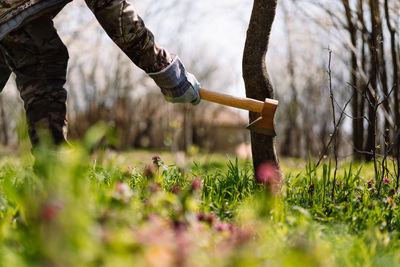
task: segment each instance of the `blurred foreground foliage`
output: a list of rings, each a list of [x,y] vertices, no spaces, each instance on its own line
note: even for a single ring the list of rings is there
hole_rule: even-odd
[[[0,170],[0,266],[260,266],[385,266],[398,264],[400,260],[400,244],[399,237],[400,216],[398,207],[400,199],[391,177],[384,180],[381,193],[378,198],[376,180],[361,175],[361,168],[348,165],[342,169],[333,184],[331,164],[325,164],[319,169],[309,162],[302,172],[286,173],[280,192],[272,192],[268,186],[258,183],[252,173],[252,165],[236,161],[196,163],[185,169],[166,164],[160,156],[148,157],[146,166],[116,166],[108,162],[100,163],[91,156],[93,136],[81,144],[76,144],[71,148],[51,149],[45,146],[35,151],[36,160],[34,164],[24,164],[12,159],[2,159]]]

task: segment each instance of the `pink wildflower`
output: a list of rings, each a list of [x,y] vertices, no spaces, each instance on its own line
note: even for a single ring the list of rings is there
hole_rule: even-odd
[[[258,182],[265,184],[275,184],[279,183],[280,179],[280,175],[278,167],[273,163],[269,162],[266,163],[262,164],[258,169],[256,173],[256,177]]]
[[[384,181],[385,185],[389,185],[390,181],[390,179],[386,177],[385,176]]]
[[[254,238],[255,234],[253,229],[251,228],[236,228],[236,230],[234,233],[234,240],[233,240],[236,244],[237,245],[245,244]]]
[[[269,162],[263,164],[257,169],[256,174],[256,178],[258,182],[264,184],[266,191],[267,192],[275,194],[279,192],[279,186],[281,179],[280,171],[277,165],[273,163]]]
[[[44,204],[41,208],[40,214],[45,221],[49,222],[53,220],[57,215],[62,208],[64,207],[64,203],[61,201],[53,201],[55,202],[48,203],[44,203]]]
[[[159,183],[155,182],[151,183],[149,186],[149,190],[150,192],[155,193],[161,190],[161,185]]]
[[[197,214],[197,218],[199,221],[203,221],[205,217],[205,214],[203,213],[199,213]]]
[[[193,181],[191,186],[191,190],[194,191],[200,190],[201,188],[202,181],[200,179],[196,179],[194,180]]]
[[[394,206],[395,208],[396,204],[393,198],[389,197],[387,197],[387,202],[393,206]]]
[[[120,183],[116,183],[114,192],[113,196],[115,200],[116,199],[124,202],[128,202],[131,197],[132,197],[133,193],[131,189],[127,183],[119,182]]]
[[[198,214],[197,215],[197,219],[200,221],[206,222],[210,224],[211,225],[213,224],[215,219],[213,215],[209,214],[200,213]]]
[[[227,223],[219,222],[215,227],[216,230],[219,231],[226,231],[230,229],[229,224]]]
[[[316,184],[311,184],[309,187],[309,192],[312,193],[314,191],[315,185]]]
[[[179,194],[180,192],[180,187],[178,185],[174,185],[172,188],[171,192],[174,194]]]
[[[389,195],[394,196],[392,195],[396,194],[396,189],[395,188],[391,188],[389,191]]]
[[[183,221],[178,220],[174,220],[173,222],[172,220],[172,225],[175,231],[180,232],[184,232],[182,231],[186,230],[187,226],[185,222]]]
[[[156,171],[155,171],[153,166],[151,165],[146,165],[145,169],[144,170],[144,175],[148,178],[153,178],[155,175]]]
[[[169,169],[168,168],[164,163],[160,156],[158,155],[154,155],[152,158],[153,165],[156,170],[158,171],[161,166],[164,170],[165,170]]]
[[[211,225],[214,223],[215,219],[215,217],[213,215],[209,214],[205,216],[205,221],[209,223]]]
[[[160,162],[161,164],[161,157],[158,155],[154,155],[152,158],[153,164],[157,165],[158,167]]]

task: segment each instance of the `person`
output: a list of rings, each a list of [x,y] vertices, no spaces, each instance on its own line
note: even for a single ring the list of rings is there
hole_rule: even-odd
[[[0,93],[12,72],[16,75],[17,88],[24,103],[28,125],[29,136],[33,147],[38,146],[40,139],[40,132],[44,130],[50,133],[55,144],[60,144],[66,140],[67,127],[66,110],[67,91],[63,88],[66,81],[67,65],[69,57],[67,49],[59,37],[53,23],[53,19],[70,0],[0,0]],[[166,100],[175,103],[191,103],[195,105],[200,102],[200,96],[198,90],[200,86],[194,75],[186,71],[185,67],[177,55],[172,54],[156,44],[153,35],[136,12],[132,4],[124,0],[85,0],[87,5],[108,35],[130,59],[135,64],[146,72],[156,83],[160,88]]]

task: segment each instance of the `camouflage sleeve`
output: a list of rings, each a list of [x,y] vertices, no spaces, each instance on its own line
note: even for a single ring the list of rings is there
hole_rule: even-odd
[[[0,92],[2,91],[4,87],[8,80],[11,73],[11,71],[6,63],[3,55],[1,51],[0,52]]]
[[[85,0],[88,6],[92,11],[103,28],[111,38],[136,65],[148,73],[152,73],[160,71],[165,68],[170,64],[171,60],[170,56],[167,51],[160,47],[155,43],[153,34],[146,28],[143,20],[139,17],[132,4],[124,0]]]

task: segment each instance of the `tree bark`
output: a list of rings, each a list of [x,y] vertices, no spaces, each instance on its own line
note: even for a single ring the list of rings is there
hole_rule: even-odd
[[[351,53],[351,81],[353,88],[352,109],[353,123],[353,140],[354,150],[353,148],[354,155],[354,159],[361,160],[362,156],[361,152],[363,149],[362,139],[359,138],[362,133],[361,125],[362,127],[362,119],[359,113],[360,99],[360,95],[358,91],[358,84],[357,71],[358,67],[357,62],[357,55],[355,51],[349,49]],[[353,16],[349,1],[350,0],[342,0],[343,8],[344,6],[346,16],[347,24],[347,29],[351,39],[351,43],[354,48],[357,49],[357,29],[353,19]]]
[[[366,73],[368,72],[368,66],[367,68],[368,60],[368,56],[367,50],[369,46],[367,38],[368,33],[367,29],[365,25],[364,12],[364,0],[357,0],[357,14],[358,22],[360,25],[360,30],[359,28],[360,33],[361,45],[361,64],[360,68]],[[365,135],[364,118],[366,115],[366,96],[364,93],[360,96],[360,100],[358,112],[359,118],[360,118],[358,128],[359,129],[358,136],[358,140],[360,147],[358,151],[362,153],[364,151]],[[360,92],[364,92],[368,84],[368,80],[361,79],[358,87]]]
[[[371,22],[371,30],[368,42],[369,47],[370,51],[370,70],[369,74],[370,78],[370,85],[373,91],[367,90],[369,100],[368,111],[368,120],[369,118],[367,141],[365,149],[370,154],[366,154],[366,161],[373,161],[376,151],[376,134],[377,118],[376,109],[377,101],[378,69],[378,48],[377,44],[378,38],[378,30],[377,26],[376,15],[375,16],[377,1],[375,0],[369,0],[369,6],[371,14],[370,18]]]
[[[247,97],[264,101],[265,98],[273,98],[273,88],[268,75],[265,58],[267,53],[271,29],[276,14],[277,0],[254,0],[253,9],[248,29],[243,58],[243,76],[245,84]],[[257,133],[251,131],[251,138],[252,150],[254,169],[257,170],[260,165],[267,162],[279,165],[275,147],[275,138]],[[250,112],[250,123],[258,118],[260,114]]]
[[[286,6],[282,3],[283,16],[286,36],[287,38],[287,45],[288,61],[287,68],[290,81],[291,99],[288,104],[287,110],[285,112],[288,116],[286,123],[284,132],[282,145],[280,148],[280,155],[285,156],[300,157],[300,153],[301,151],[300,146],[301,142],[299,140],[299,128],[297,124],[297,116],[299,113],[299,101],[297,95],[296,81],[295,70],[295,57],[294,57],[290,26],[290,16]]]
[[[396,48],[396,31],[393,25],[392,25],[389,8],[388,0],[385,0],[384,3],[385,16],[386,20],[386,24],[390,34],[391,46],[391,52],[393,71],[393,83],[392,83],[394,99],[394,106],[395,128],[393,134],[394,137],[400,126],[400,119],[399,98],[400,86],[399,81],[400,83],[399,74],[399,61],[398,54]],[[399,151],[398,147],[395,147],[394,151],[395,155],[398,155]]]
[[[377,54],[378,60],[378,69],[379,81],[382,87],[383,97],[384,97],[383,102],[383,111],[385,115],[384,118],[384,133],[385,147],[390,146],[390,130],[391,126],[388,118],[390,112],[389,99],[389,91],[388,80],[386,59],[384,43],[385,39],[385,35],[383,32],[383,28],[381,14],[381,4],[379,0],[375,0],[374,12],[373,13],[375,17],[377,35],[376,48],[378,52]]]

